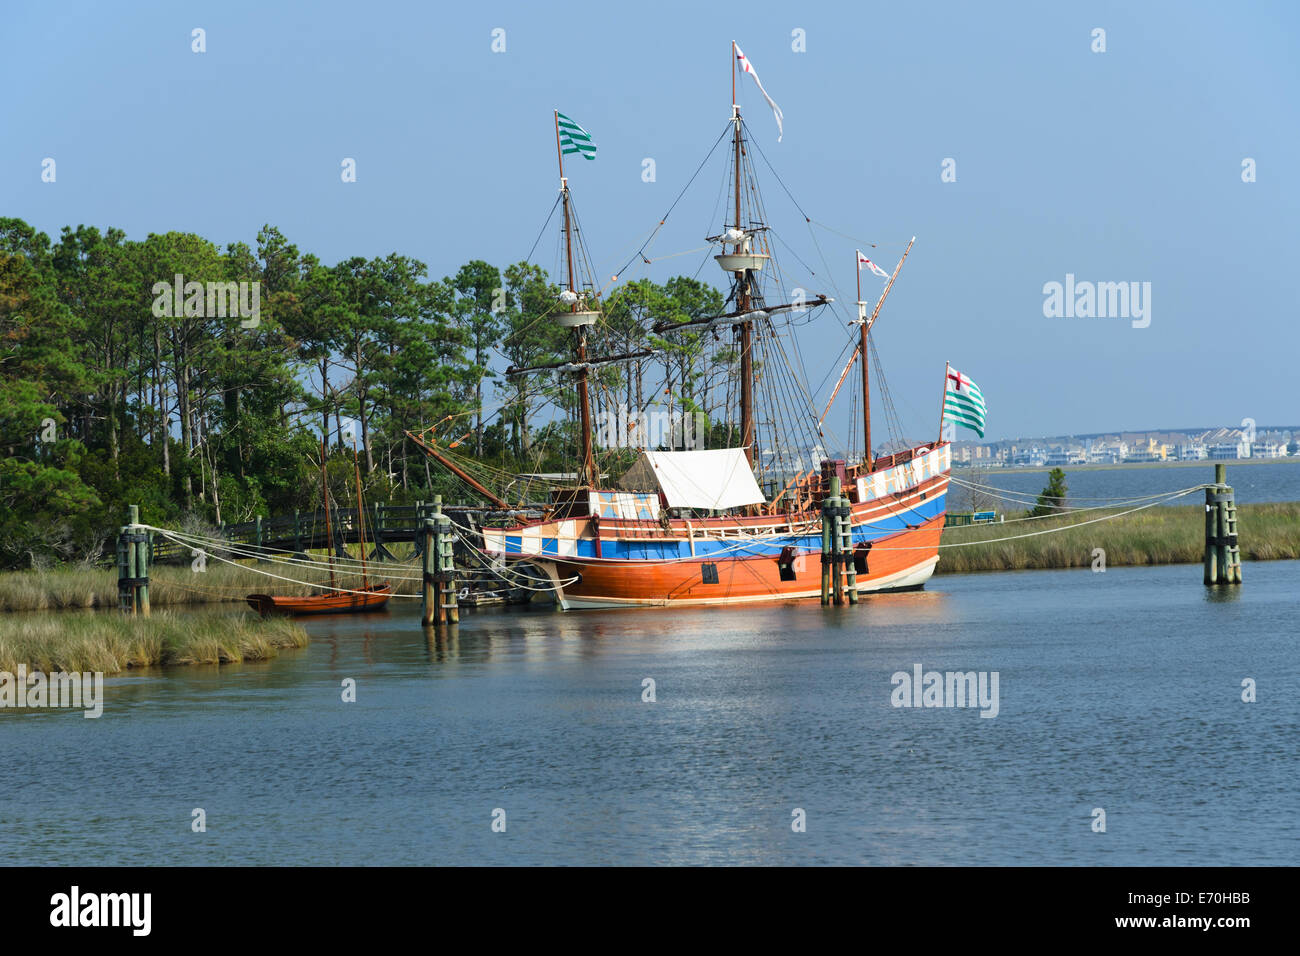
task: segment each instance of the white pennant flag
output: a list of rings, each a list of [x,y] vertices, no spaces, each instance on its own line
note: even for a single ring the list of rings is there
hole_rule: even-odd
[[[864,265],[869,268],[872,273],[882,278],[889,278],[889,274],[877,266],[873,261],[868,258],[859,250],[857,251],[858,263],[858,268],[860,272]]]
[[[733,42],[733,46],[742,71],[752,76],[760,92],[773,111],[778,127],[778,143],[783,138],[783,115],[781,110],[765,90],[751,63],[743,53],[737,44]]]

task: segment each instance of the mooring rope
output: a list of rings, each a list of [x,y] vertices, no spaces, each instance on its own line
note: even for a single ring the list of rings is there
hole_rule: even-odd
[[[522,589],[543,592],[551,592],[580,580],[580,574],[559,582],[558,586],[549,578],[539,578],[522,572],[502,564],[499,568],[492,565],[488,553],[479,549],[466,532],[474,533],[472,529],[464,529],[455,522],[448,519],[456,530],[457,535],[468,550],[484,568],[510,582],[508,574],[531,581],[546,582],[548,586],[536,588],[523,584],[514,584]]]
[[[967,481],[950,473],[950,480],[954,483],[973,490],[982,491],[999,498],[998,492],[1023,499],[1025,503],[1035,503],[1041,495],[1030,492],[1021,492]],[[1070,500],[1133,503],[1163,496],[1170,493],[1159,493],[1145,496],[1107,497],[1096,497],[1069,495]],[[1202,489],[1207,486],[1203,484],[1176,492],[1180,494]],[[1014,503],[1021,503],[1015,498],[1003,498]]]
[[[1126,516],[1161,504],[1166,501],[1185,496],[1205,487],[1201,486],[1174,493],[1161,499],[1128,510],[1058,527],[1009,536],[963,542],[941,543],[933,547],[941,548],[964,547],[997,543],[1064,531]],[[930,546],[908,547],[879,547],[873,545],[871,551],[912,550],[930,550]]]
[[[210,550],[218,550],[246,557],[284,564],[303,564],[322,568],[322,562],[316,559],[268,555],[267,548],[255,545],[158,528],[146,524],[139,527],[164,533],[182,547],[194,548],[200,544],[206,546],[200,549],[206,553]],[[349,569],[348,565],[358,568],[367,563],[373,563],[347,557],[334,556],[325,560],[334,562],[336,572],[345,574],[360,573]],[[413,563],[414,557],[401,561],[393,562],[399,566],[405,566]]]
[[[503,573],[504,569],[493,568],[489,563],[484,563],[482,558],[475,554],[475,559],[481,562],[484,568],[503,578],[508,586],[525,590],[541,593],[552,593],[579,580],[581,576],[577,575],[559,581],[558,586],[552,582],[542,587],[537,587],[512,581]],[[549,579],[535,578],[531,576],[525,576],[528,580],[541,581],[545,580],[549,582]],[[511,573],[521,574],[512,570]]]
[[[328,563],[309,559],[305,559],[268,555],[263,551],[251,550],[234,546],[218,545],[212,551],[204,550],[203,553],[221,559],[213,551],[220,550],[244,559],[254,559],[267,563],[293,567],[306,566],[325,572],[329,569]],[[355,567],[361,563],[354,561],[354,567],[334,567],[333,572],[338,575],[359,576],[372,572]],[[192,547],[174,534],[151,526],[141,526],[157,531],[184,547]],[[389,573],[385,571],[382,576],[396,580],[419,582],[421,577]],[[400,568],[406,568],[411,561],[394,563]],[[369,566],[372,570],[375,566],[372,561]],[[313,584],[316,582],[300,582],[306,584]],[[244,565],[235,565],[239,567],[247,567]],[[344,559],[334,559],[339,562]]]
[[[341,593],[358,594],[371,594],[375,592],[349,588],[345,588],[291,578],[251,566],[239,564],[234,560],[223,557],[215,552],[208,555],[217,560],[248,571],[302,586],[313,587]],[[157,532],[175,541],[179,544],[184,544],[173,536],[169,530],[147,525],[136,526]],[[419,598],[421,595],[410,595],[393,592],[389,596],[403,598]]]
[[[240,549],[222,541],[146,525],[142,525],[145,529],[154,531],[185,547],[191,546],[185,540],[211,542],[221,550],[244,558],[264,560],[269,563],[293,566],[307,565],[324,572],[327,566],[320,561],[289,558],[268,557],[255,550]],[[486,562],[481,562],[483,570],[503,580],[506,584],[528,590],[539,591],[553,591],[557,588],[549,582],[550,578],[536,578],[511,569],[499,569]],[[212,557],[241,569],[309,587],[319,587],[338,592],[363,594],[367,591],[325,585],[315,581],[305,581],[271,573],[258,568],[240,564],[213,553]],[[423,577],[388,573],[384,570],[374,576],[394,581],[421,582]],[[548,587],[536,588],[511,580],[512,577],[540,582],[547,581]],[[336,569],[336,573],[356,576],[363,572],[357,570]],[[578,580],[577,576],[560,582],[561,588]],[[469,548],[478,551],[471,542],[465,541]],[[402,597],[418,597],[418,595],[393,594]]]
[[[1104,500],[1121,502],[1116,505],[1093,505],[1081,508],[1073,508],[1066,512],[1058,512],[1040,515],[1028,515],[1017,518],[1006,519],[997,523],[1001,525],[1057,517],[1067,513],[1075,514],[1123,507],[1159,499],[1163,501],[1186,495],[1202,489],[1206,486],[1202,485],[1174,492],[1129,498],[1109,499],[1090,499],[1080,498],[1071,500]],[[1031,500],[1021,501],[1009,498],[1002,499],[1012,504],[1023,505],[1037,504],[1037,495]],[[979,490],[989,493],[991,497],[1002,497],[988,491],[986,486],[980,486]],[[956,527],[966,527],[966,525],[957,525]]]

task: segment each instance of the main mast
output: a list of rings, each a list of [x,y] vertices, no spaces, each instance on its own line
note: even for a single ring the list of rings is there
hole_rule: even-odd
[[[741,381],[740,394],[741,442],[750,465],[754,464],[754,431],[752,341],[752,322],[746,321],[739,324],[740,332]],[[741,191],[740,184],[741,166],[740,145],[741,129],[739,107],[734,105],[735,175],[735,213],[736,229],[741,231]],[[737,311],[744,315],[750,310],[751,300],[746,271],[740,270],[735,273],[737,284]],[[741,254],[743,239],[737,241],[732,254]]]
[[[563,170],[563,159],[557,110],[554,114],[563,210],[570,318],[561,317],[560,325],[568,324],[573,330],[580,426],[581,452],[582,459],[577,474],[577,485],[590,486],[596,481],[596,475],[590,417],[590,403],[588,382],[586,326],[593,322],[596,314],[580,309],[580,298],[576,289],[569,190]]]
[[[741,371],[740,398],[741,443],[750,466],[754,463],[754,429],[752,343],[752,321],[739,322]],[[732,252],[737,257],[748,251],[749,241],[742,226],[741,193],[742,163],[741,149],[742,129],[740,109],[735,96],[736,48],[733,40],[731,53],[733,143],[734,161],[734,228],[736,232],[736,242]],[[736,287],[736,311],[743,316],[750,311],[751,299],[744,260],[737,258],[735,263],[743,267],[735,271]]]

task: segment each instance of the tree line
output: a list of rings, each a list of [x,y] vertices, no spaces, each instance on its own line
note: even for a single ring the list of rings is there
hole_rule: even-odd
[[[196,234],[172,232],[131,241],[120,228],[65,227],[56,241],[19,219],[0,218],[0,568],[97,558],[108,545],[127,503],[137,503],[152,524],[235,522],[320,505],[321,436],[326,440],[330,491],[347,504],[355,451],[368,500],[412,501],[437,492],[454,500],[466,492],[403,435],[443,421],[475,458],[503,471],[572,471],[574,464],[573,392],[562,375],[504,377],[503,368],[561,361],[569,355],[571,335],[551,321],[559,290],[542,268],[522,261],[502,269],[476,259],[443,278],[431,278],[426,264],[410,256],[353,257],[329,266],[268,224],[248,243],[216,244]],[[624,283],[607,296],[589,348],[595,354],[657,348],[657,357],[596,371],[592,398],[597,411],[617,405],[705,413],[720,424],[732,402],[737,358],[730,342],[704,333],[661,339],[648,330],[658,322],[695,320],[722,311],[723,295],[693,278],[676,277],[661,285],[647,280]]]

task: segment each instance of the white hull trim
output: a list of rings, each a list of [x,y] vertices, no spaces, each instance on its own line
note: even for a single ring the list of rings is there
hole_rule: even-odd
[[[820,597],[821,592],[819,583],[817,588],[798,592],[735,597],[670,599],[650,600],[630,598],[598,598],[567,596],[561,588],[557,593],[561,609],[599,609],[645,607],[730,605],[797,600]],[[918,588],[924,585],[932,575],[939,558],[934,556],[892,575],[860,584],[857,589],[860,594],[891,590]],[[553,584],[558,585],[558,577],[553,563],[533,560],[536,565],[547,565],[545,569]]]

